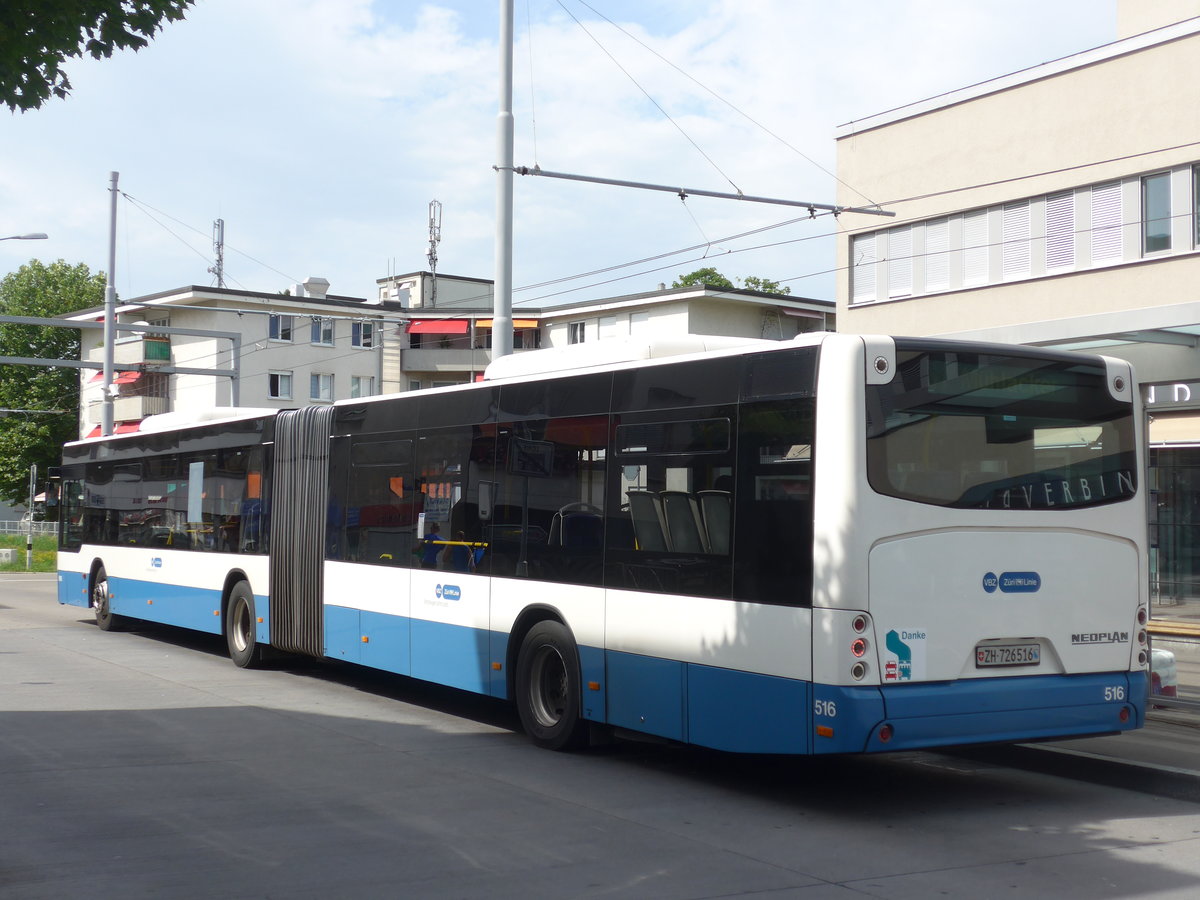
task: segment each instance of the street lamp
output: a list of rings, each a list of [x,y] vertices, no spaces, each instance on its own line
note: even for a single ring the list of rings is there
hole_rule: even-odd
[[[39,240],[48,239],[48,235],[45,233],[28,233],[26,234],[0,237],[0,240]]]

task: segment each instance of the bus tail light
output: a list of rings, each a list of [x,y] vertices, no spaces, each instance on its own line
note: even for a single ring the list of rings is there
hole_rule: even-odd
[[[889,743],[894,734],[894,729],[892,725],[888,724],[883,724],[878,731],[878,738],[881,743]]]
[[[855,616],[852,622],[852,628],[856,633],[861,634],[865,632],[869,625],[868,616],[861,614]]]
[[[1120,710],[1119,715],[1119,719],[1121,723],[1127,723],[1130,718],[1130,711],[1128,706],[1123,706]]]
[[[1139,625],[1145,625],[1148,619],[1147,612],[1145,607],[1139,607],[1137,614],[1137,621]]]
[[[865,638],[860,637],[853,640],[850,646],[851,653],[857,658],[860,658],[864,656],[868,648],[868,643]]]
[[[861,681],[866,676],[868,669],[866,663],[860,661],[854,663],[851,668],[851,675],[854,680]]]

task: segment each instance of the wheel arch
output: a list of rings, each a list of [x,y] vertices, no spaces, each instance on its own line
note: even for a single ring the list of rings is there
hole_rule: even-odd
[[[250,585],[250,580],[247,574],[241,569],[232,569],[227,574],[224,581],[221,597],[221,610],[222,628],[224,625],[228,610],[228,605],[231,593],[235,585],[243,581]]]
[[[89,606],[91,606],[93,593],[95,589],[98,574],[101,569],[105,569],[106,574],[108,574],[102,558],[94,557],[90,565],[88,579],[88,592]]]
[[[505,667],[506,677],[506,693],[509,698],[515,698],[516,668],[521,646],[528,632],[538,623],[549,620],[557,622],[567,628],[574,640],[573,630],[559,610],[545,604],[534,604],[524,609],[517,617],[510,631],[506,653]]]

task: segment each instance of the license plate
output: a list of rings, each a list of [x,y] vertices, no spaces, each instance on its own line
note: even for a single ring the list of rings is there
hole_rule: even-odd
[[[1008,644],[996,644],[980,645],[976,647],[976,667],[1023,666],[1037,665],[1040,661],[1040,643],[1010,643]]]

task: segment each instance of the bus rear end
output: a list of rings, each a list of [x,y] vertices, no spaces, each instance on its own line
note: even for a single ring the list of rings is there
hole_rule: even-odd
[[[1084,355],[912,339],[848,338],[823,347],[818,413],[814,619],[814,724],[816,752],[910,749],[960,743],[1046,739],[1124,731],[1143,724],[1149,659],[1145,628],[1148,612],[1140,412],[1129,364]]]

